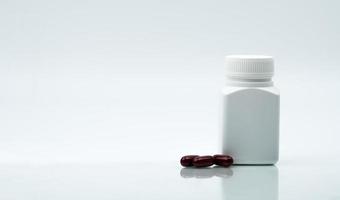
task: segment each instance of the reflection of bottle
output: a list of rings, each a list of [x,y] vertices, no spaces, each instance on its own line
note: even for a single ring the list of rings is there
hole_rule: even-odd
[[[231,168],[233,172],[233,175],[227,179],[222,179],[222,193],[223,200],[277,200],[278,198],[278,169],[274,166],[236,166]]]
[[[226,56],[226,68],[227,84],[223,91],[223,137],[222,141],[223,145],[223,153],[233,156],[235,164],[275,164],[278,160],[279,138],[279,94],[278,89],[273,86],[272,78],[274,69],[273,61],[272,57],[266,56]]]

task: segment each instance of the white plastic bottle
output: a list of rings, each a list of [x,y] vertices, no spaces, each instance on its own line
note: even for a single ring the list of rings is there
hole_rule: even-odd
[[[223,90],[223,103],[222,150],[224,154],[232,155],[235,164],[274,164],[278,161],[279,147],[279,92],[277,88],[273,86],[272,77],[274,73],[274,63],[273,58],[269,56],[247,55],[234,55],[230,56],[226,56],[226,86]]]

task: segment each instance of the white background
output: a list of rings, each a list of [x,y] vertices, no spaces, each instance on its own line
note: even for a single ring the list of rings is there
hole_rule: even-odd
[[[61,162],[102,162],[140,160],[177,160],[184,154],[215,154],[218,150],[220,88],[224,86],[224,56],[230,54],[268,54],[275,57],[276,66],[275,85],[281,89],[281,132],[280,163],[298,162],[300,158],[318,160],[326,155],[335,158],[340,156],[340,94],[340,32],[339,1],[192,1],[149,1],[65,1],[39,1],[1,0],[0,8],[0,162],[50,163]]]

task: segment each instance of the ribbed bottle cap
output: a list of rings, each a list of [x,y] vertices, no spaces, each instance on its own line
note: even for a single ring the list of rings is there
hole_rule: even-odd
[[[231,56],[226,56],[225,60],[226,62],[226,75],[228,78],[237,79],[269,79],[273,76],[274,72],[274,62],[272,57],[270,56],[256,55],[229,55]]]

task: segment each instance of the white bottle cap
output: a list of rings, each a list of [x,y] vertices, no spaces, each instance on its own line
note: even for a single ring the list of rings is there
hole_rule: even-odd
[[[226,56],[225,60],[226,62],[226,76],[230,79],[253,80],[257,80],[261,79],[263,80],[268,79],[270,80],[274,73],[274,62],[272,57],[270,56],[256,55],[229,55],[231,56]]]

